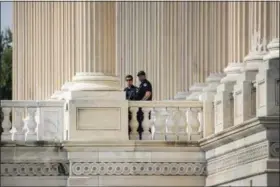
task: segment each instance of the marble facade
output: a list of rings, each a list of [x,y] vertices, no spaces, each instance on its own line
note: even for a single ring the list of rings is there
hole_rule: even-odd
[[[246,4],[224,3],[201,4],[188,2],[178,4],[154,2],[144,4],[116,2],[100,3],[85,2],[71,3],[63,2],[55,6],[55,2],[48,2],[43,5],[33,1],[30,7],[26,2],[15,2],[14,10],[14,51],[13,62],[16,70],[13,76],[14,101],[1,101],[1,109],[5,117],[1,123],[3,130],[1,137],[1,186],[251,186],[279,186],[279,58],[280,39],[279,33],[279,8],[276,3],[251,2]],[[127,73],[136,73],[141,68],[145,69],[154,83],[155,101],[126,101],[123,90],[123,76]],[[137,116],[140,107],[143,112],[142,133],[136,131],[140,126]],[[128,112],[131,112],[132,119],[128,121]],[[205,21],[210,16],[213,24]],[[178,92],[174,100],[161,100],[172,98]]]

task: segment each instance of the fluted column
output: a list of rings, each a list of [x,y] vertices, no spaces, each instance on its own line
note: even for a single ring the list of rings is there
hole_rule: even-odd
[[[75,34],[77,48],[76,53],[76,60],[81,62],[77,68],[77,71],[82,72],[102,72],[111,75],[115,75],[115,61],[116,63],[115,54],[116,43],[115,36],[115,3],[111,2],[98,2],[94,3],[88,2],[77,2],[76,7],[76,19]]]
[[[40,99],[47,99],[67,81],[71,80],[76,72],[102,72],[109,75],[115,75],[116,65],[116,2],[18,2],[14,2],[13,21],[13,65],[14,69],[13,74],[13,98],[25,100]]]

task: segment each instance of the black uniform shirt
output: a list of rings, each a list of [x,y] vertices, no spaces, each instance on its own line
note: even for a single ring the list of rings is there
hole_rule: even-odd
[[[127,87],[123,90],[126,92],[126,99],[129,100],[136,100],[136,97],[138,89],[136,86],[132,85],[131,87]]]
[[[137,96],[137,100],[142,100],[145,95],[147,91],[150,91],[152,94],[152,86],[151,83],[147,80],[146,79],[142,81],[139,87],[139,90]],[[151,96],[146,100],[152,100],[152,95],[151,93]]]

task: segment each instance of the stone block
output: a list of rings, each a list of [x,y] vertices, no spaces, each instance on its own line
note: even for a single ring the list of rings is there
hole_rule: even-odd
[[[274,59],[266,61],[263,65],[263,69],[260,69],[259,72],[256,77],[256,91],[257,95],[256,98],[257,112],[257,116],[278,116],[280,113],[279,114],[280,98],[280,87],[279,66],[279,57],[278,59]]]
[[[128,140],[128,118],[127,120],[128,112],[128,101],[108,100],[69,100],[68,103],[69,120],[66,120],[69,122],[68,131],[68,140],[73,141],[95,141]]]

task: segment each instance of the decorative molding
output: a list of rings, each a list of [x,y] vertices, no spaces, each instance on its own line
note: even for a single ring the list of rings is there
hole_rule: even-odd
[[[186,163],[154,162],[155,163],[147,162],[117,162],[119,163],[113,162],[73,162],[71,165],[71,175],[80,176],[115,175],[119,176],[138,175],[149,175],[149,176],[153,175],[158,176],[162,175],[171,176],[202,176],[206,175],[206,163],[198,163],[190,162]]]
[[[25,162],[27,163],[15,162],[8,162],[6,163],[1,163],[1,176],[68,176],[69,174],[69,163],[58,162],[44,163],[38,163],[40,162],[35,163],[31,163]]]
[[[272,142],[271,144],[270,142],[270,146],[269,153],[270,151],[270,156],[274,158],[279,158],[280,154],[280,148],[279,147],[280,143],[278,142]]]
[[[207,163],[207,171],[208,175],[211,175],[233,168],[258,160],[263,159],[268,157],[268,142],[265,141],[258,144],[254,144],[254,145],[248,147],[244,147],[237,150],[234,150],[230,152],[228,152],[222,155],[208,160]],[[275,153],[275,151],[273,148],[274,152],[272,150],[271,152]],[[279,148],[279,144],[278,142],[278,146]]]

